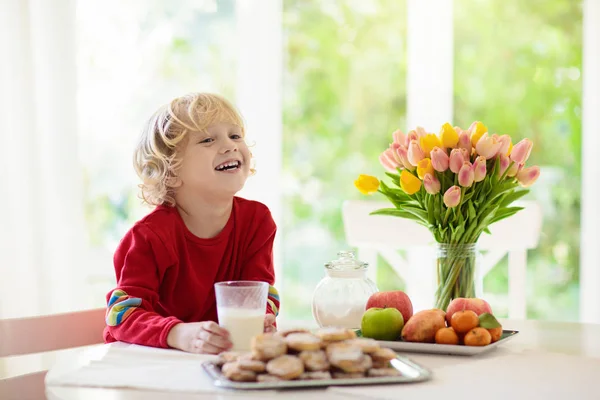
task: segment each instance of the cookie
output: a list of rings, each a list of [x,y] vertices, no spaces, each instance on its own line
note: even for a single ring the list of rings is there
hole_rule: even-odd
[[[244,382],[251,382],[256,381],[257,376],[255,372],[247,370],[241,369],[237,362],[228,362],[222,366],[222,372],[224,376],[228,379],[233,381]]]
[[[298,379],[303,380],[321,380],[332,379],[332,375],[331,375],[330,371],[315,371],[311,372],[305,372],[300,375]]]
[[[401,374],[397,369],[393,368],[372,368],[367,371],[367,376],[372,377],[386,377],[401,376]]]
[[[300,376],[304,371],[304,365],[302,361],[297,357],[289,355],[283,355],[269,361],[266,366],[266,369],[269,374],[274,375],[284,380],[289,380],[294,379]]]
[[[363,378],[365,377],[364,373],[357,372],[353,373],[349,373],[340,371],[333,371],[331,376],[335,379],[354,379]]]
[[[240,368],[244,370],[247,370],[259,373],[264,372],[266,369],[266,365],[264,362],[255,360],[240,358],[237,362]]]
[[[353,330],[342,328],[328,327],[330,328],[325,328],[319,329],[316,333],[323,341],[328,342],[336,342],[356,338],[356,334]]]
[[[257,381],[260,382],[274,382],[281,381],[284,380],[276,376],[268,374],[259,374],[257,377]]]
[[[297,356],[302,360],[307,371],[325,371],[330,368],[330,364],[327,358],[325,351],[321,350],[316,351],[303,351]]]
[[[283,355],[287,352],[287,346],[283,337],[270,333],[263,333],[253,337],[251,343],[251,348],[253,356],[257,359],[263,361],[267,361]]]
[[[301,328],[298,328],[294,329],[289,329],[276,332],[275,334],[279,336],[286,337],[291,334],[296,333],[310,333],[310,331],[306,329]]]
[[[364,358],[365,356],[360,347],[344,342],[336,342],[338,343],[333,343],[327,346],[326,351],[327,357],[331,365],[335,366],[344,371],[349,372],[355,372],[356,370],[363,371],[362,364],[366,362]]]
[[[357,339],[352,339],[345,341],[348,343],[360,347],[362,351],[366,354],[371,354],[380,349],[380,345],[375,339],[367,338],[355,338]]]
[[[233,351],[227,351],[219,353],[216,363],[215,364],[221,366],[229,362],[233,362],[238,360],[237,359],[244,353]]]
[[[306,351],[317,350],[321,349],[322,344],[322,340],[318,337],[310,333],[292,333],[285,337],[285,342],[289,348],[298,351]]]
[[[374,362],[388,362],[393,359],[397,357],[396,353],[392,350],[388,348],[381,348],[376,351],[370,354]]]
[[[363,373],[372,367],[372,361],[371,357],[367,355],[363,355],[359,361],[345,361],[338,363],[337,367],[345,372],[350,373],[356,373],[358,372]]]
[[[372,368],[377,369],[386,368],[390,366],[390,361],[386,360],[377,360],[373,359],[372,362]]]

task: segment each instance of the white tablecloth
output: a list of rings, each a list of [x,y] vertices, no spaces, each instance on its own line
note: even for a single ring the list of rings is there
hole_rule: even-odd
[[[201,393],[241,393],[215,387],[210,379],[201,366],[202,362],[215,359],[215,356],[191,354],[175,350],[160,349],[122,343],[114,343],[89,350],[98,352],[89,363],[61,371],[51,371],[46,378],[46,385],[65,386],[79,386],[113,388],[131,388],[162,391]],[[262,391],[254,394],[266,393]]]

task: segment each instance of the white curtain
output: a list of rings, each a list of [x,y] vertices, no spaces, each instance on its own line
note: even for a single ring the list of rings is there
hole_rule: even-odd
[[[75,43],[75,1],[17,0],[0,0],[0,170],[2,174],[0,189],[0,318],[14,317],[59,312],[83,308],[78,302],[84,292],[81,288],[85,270],[82,254],[85,246],[82,192],[82,175],[78,160]]]

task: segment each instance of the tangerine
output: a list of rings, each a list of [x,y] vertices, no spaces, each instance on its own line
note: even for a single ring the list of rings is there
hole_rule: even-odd
[[[468,346],[485,346],[490,344],[492,339],[490,332],[486,328],[477,327],[472,329],[465,335],[464,340],[464,344]]]
[[[459,338],[458,336],[452,327],[445,327],[447,328],[442,328],[437,331],[435,337],[435,342],[439,344],[444,344],[457,345],[459,342]]]
[[[458,311],[453,314],[451,318],[450,324],[454,330],[458,333],[465,333],[478,326],[479,324],[479,317],[474,311],[470,310],[464,310],[462,311]]]
[[[497,341],[501,338],[502,334],[503,331],[501,325],[500,327],[494,328],[489,328],[487,329],[491,336],[491,342],[493,343]]]

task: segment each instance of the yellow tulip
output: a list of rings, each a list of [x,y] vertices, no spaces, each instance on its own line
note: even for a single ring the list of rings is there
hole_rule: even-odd
[[[424,153],[426,157],[429,157],[430,153],[433,149],[435,147],[442,147],[442,144],[440,140],[437,135],[433,134],[428,134],[426,135],[421,137],[420,140],[420,146]]]
[[[363,194],[367,195],[376,192],[379,188],[379,180],[375,177],[368,175],[361,174],[354,182],[355,187]]]
[[[417,166],[417,171],[418,177],[422,180],[427,173],[434,175],[434,169],[430,158],[425,158],[420,161],[419,162]]]
[[[415,193],[420,190],[422,184],[420,180],[411,173],[406,170],[402,170],[400,177],[400,186],[407,194],[411,195]]]
[[[443,124],[440,133],[440,138],[442,143],[444,147],[449,148],[453,148],[457,146],[459,140],[459,136],[456,130],[447,122]]]
[[[475,147],[480,138],[486,133],[489,132],[487,128],[483,123],[479,121],[476,121],[471,124],[469,131],[471,135],[471,142],[473,147]]]

